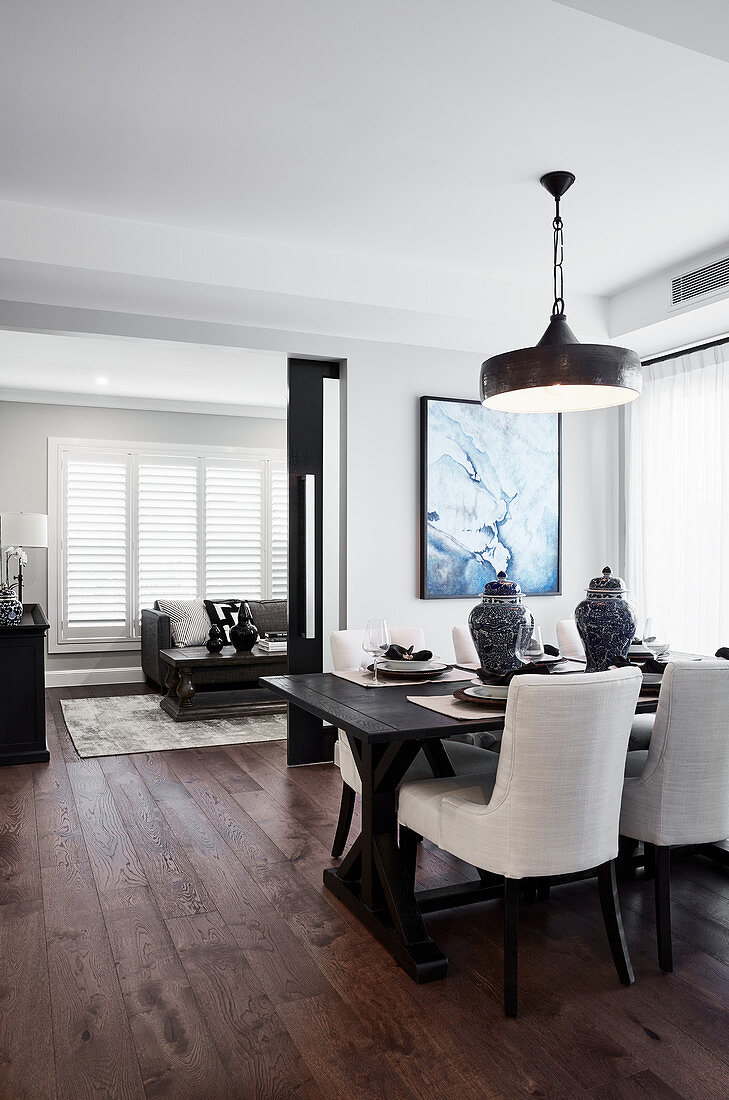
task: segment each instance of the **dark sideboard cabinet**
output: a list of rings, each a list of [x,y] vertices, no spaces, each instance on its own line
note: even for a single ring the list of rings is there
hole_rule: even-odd
[[[0,765],[45,762],[50,758],[46,740],[45,717],[45,676],[44,672],[45,638],[49,624],[39,604],[25,604],[21,625],[0,628]]]

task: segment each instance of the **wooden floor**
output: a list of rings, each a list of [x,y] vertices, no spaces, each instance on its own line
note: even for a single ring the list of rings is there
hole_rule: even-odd
[[[75,695],[124,693],[117,687],[48,692],[51,764],[0,768],[0,1094],[3,1098],[166,1097],[207,1098],[330,1097],[589,1097],[614,1100],[729,1097],[729,874],[699,858],[679,863],[674,874],[675,974],[663,975],[656,968],[651,884],[638,880],[621,884],[623,909],[637,981],[629,990],[619,985],[607,952],[595,885],[583,882],[554,890],[551,901],[522,908],[520,1018],[505,1019],[501,1005],[501,903],[431,916],[427,922],[452,961],[447,980],[416,987],[322,886],[341,787],[333,766],[287,770],[283,742],[79,760],[65,730],[58,699]],[[424,850],[420,881],[434,886],[466,876],[464,866]]]

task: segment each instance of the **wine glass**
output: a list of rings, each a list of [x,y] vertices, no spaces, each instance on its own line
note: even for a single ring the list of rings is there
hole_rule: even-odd
[[[378,684],[377,667],[377,658],[383,654],[390,646],[390,635],[386,620],[382,619],[369,619],[366,623],[362,647],[365,652],[373,656],[374,683]]]
[[[525,625],[519,628],[515,650],[515,656],[525,664],[541,661],[545,652],[540,628],[535,622],[531,628]]]
[[[646,618],[643,633],[643,643],[648,650],[652,653],[655,658],[665,657],[669,650],[669,635],[664,620],[656,616],[650,616]]]

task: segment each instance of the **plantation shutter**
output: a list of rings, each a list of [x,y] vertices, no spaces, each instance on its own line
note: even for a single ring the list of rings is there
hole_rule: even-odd
[[[79,454],[65,459],[65,502],[62,544],[64,606],[63,625],[66,636],[77,640],[122,638],[128,635],[130,624],[130,561],[128,541],[130,461],[128,456]]]
[[[282,463],[270,462],[271,519],[270,552],[271,572],[270,593],[272,599],[287,599],[288,527],[288,475],[286,465]]]
[[[228,462],[208,460],[206,470],[205,528],[206,532],[206,597],[213,599],[261,599],[264,594],[264,484],[265,464],[263,460],[253,459]]]
[[[194,599],[199,595],[198,561],[198,462],[194,459],[181,460],[141,456],[138,468],[138,568],[140,608],[151,608],[156,600],[161,598]]]

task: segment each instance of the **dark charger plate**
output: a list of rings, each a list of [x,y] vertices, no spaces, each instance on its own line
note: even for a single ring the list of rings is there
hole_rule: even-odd
[[[444,664],[442,668],[431,671],[407,672],[409,671],[396,671],[385,669],[379,665],[377,670],[378,676],[387,679],[408,681],[415,680],[421,681],[426,680],[436,679],[448,671],[450,671],[451,665]],[[369,665],[367,670],[374,673],[374,665]]]

